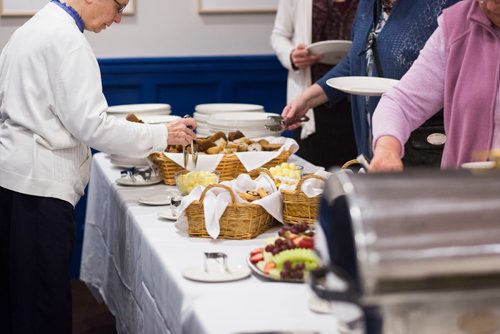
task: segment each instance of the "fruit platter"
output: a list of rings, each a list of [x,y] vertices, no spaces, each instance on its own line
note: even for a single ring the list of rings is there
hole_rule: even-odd
[[[247,261],[250,268],[255,275],[262,278],[275,281],[288,282],[303,283],[310,270],[320,267],[320,261],[314,250],[314,230],[304,222],[299,224],[287,224],[280,228],[277,236],[266,240],[263,248],[256,248],[251,251]]]

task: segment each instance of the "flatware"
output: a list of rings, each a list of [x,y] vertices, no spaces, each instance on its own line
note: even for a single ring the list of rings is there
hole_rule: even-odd
[[[204,260],[204,271],[208,273],[208,267],[207,260],[209,259],[213,259],[219,263],[219,259],[222,259],[222,263],[224,271],[230,274],[232,273],[229,269],[227,263],[227,254],[222,252],[205,252],[204,255],[205,255]]]
[[[173,217],[177,217],[177,209],[180,205],[182,200],[182,197],[177,195],[174,195],[174,196],[170,198],[171,202],[171,213]]]
[[[265,128],[271,131],[276,132],[284,131],[288,125],[293,124],[297,122],[307,122],[309,119],[309,117],[304,115],[304,116],[297,118],[285,119],[281,116],[268,116],[268,118],[270,122],[269,123],[265,125]]]
[[[137,167],[133,167],[128,169],[120,171],[121,176],[124,177],[129,176],[131,180],[135,183],[137,181],[136,176],[141,176],[145,182],[151,179],[152,173],[152,168],[141,169],[135,168]]]
[[[198,151],[195,149],[194,142],[192,139],[190,144],[191,150],[191,159],[194,165],[194,167],[196,167],[198,158]],[[189,158],[189,151],[185,148],[187,147],[183,147],[183,157],[184,167],[186,170]],[[184,118],[191,118],[191,116],[189,115],[185,115]],[[192,127],[190,125],[186,126],[190,129],[192,129]]]

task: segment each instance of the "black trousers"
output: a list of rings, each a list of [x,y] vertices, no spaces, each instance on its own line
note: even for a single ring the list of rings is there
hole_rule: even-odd
[[[0,188],[0,333],[24,333],[28,334],[45,333],[71,333],[72,314],[71,305],[70,266],[71,255],[75,238],[75,223],[73,205],[60,199],[32,196]]]

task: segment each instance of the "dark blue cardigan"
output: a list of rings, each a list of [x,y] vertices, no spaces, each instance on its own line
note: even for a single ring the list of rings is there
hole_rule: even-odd
[[[460,0],[397,0],[389,18],[377,39],[377,48],[384,77],[398,79],[402,77],[410,67],[427,40],[437,27],[437,18],[444,9]],[[330,104],[335,104],[345,97],[345,93],[330,87],[326,84],[327,80],[334,77],[349,76],[366,76],[366,57],[363,52],[366,48],[368,36],[373,24],[374,1],[376,1],[377,10],[380,11],[380,0],[360,0],[353,25],[352,48],[349,55],[317,82],[327,94]],[[366,117],[365,104],[365,96],[351,96],[353,122],[358,152],[371,157],[368,139],[368,133],[369,129]],[[380,98],[372,96],[369,101],[368,112],[372,115]]]

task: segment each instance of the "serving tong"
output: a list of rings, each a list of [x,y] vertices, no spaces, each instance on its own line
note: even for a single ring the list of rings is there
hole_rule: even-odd
[[[191,152],[185,148],[188,146],[183,146],[183,159],[184,167],[186,170],[188,163],[189,157],[189,153],[191,153],[191,159],[194,165],[194,167],[196,167],[198,158],[198,152],[195,148],[193,139],[190,144],[191,150]],[[184,118],[191,118],[191,116],[189,115],[185,115]],[[190,129],[192,129],[191,125],[186,126]]]
[[[137,181],[136,176],[142,176],[142,178],[146,181],[150,180],[153,173],[153,171],[151,167],[147,168],[144,168],[140,169],[135,167],[131,167],[131,168],[124,170],[120,171],[121,177],[127,177],[128,175],[134,184]]]
[[[229,274],[232,274],[227,264],[227,254],[223,252],[204,252],[205,257],[204,258],[204,270],[207,274],[209,272],[208,269],[207,260],[209,259],[213,259],[218,262],[221,258],[224,271]]]
[[[279,132],[283,131],[290,125],[299,122],[307,122],[309,119],[309,117],[305,115],[301,117],[293,117],[295,118],[286,119],[281,116],[270,116],[266,117],[271,121],[269,123],[265,125],[265,128],[271,131],[275,132]]]

